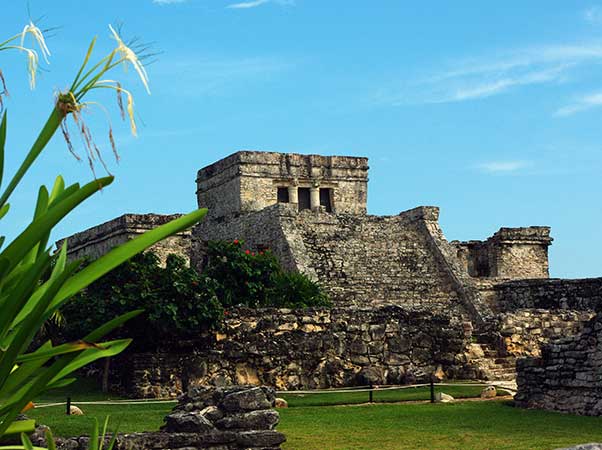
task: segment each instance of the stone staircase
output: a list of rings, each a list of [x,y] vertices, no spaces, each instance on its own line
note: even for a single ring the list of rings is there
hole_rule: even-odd
[[[473,367],[475,377],[487,381],[514,381],[516,378],[516,358],[512,356],[502,354],[497,345],[493,342],[490,334],[474,334],[474,341],[470,346],[468,354],[468,364]]]

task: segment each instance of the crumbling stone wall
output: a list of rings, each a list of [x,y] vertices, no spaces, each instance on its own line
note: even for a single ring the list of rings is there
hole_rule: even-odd
[[[228,387],[202,387],[194,388],[180,398],[178,404],[169,415],[165,416],[165,423],[158,432],[148,432],[117,435],[114,450],[163,450],[167,449],[198,450],[233,450],[252,449],[277,450],[285,440],[285,436],[274,429],[279,422],[279,413],[274,410],[275,402],[274,390],[268,387],[246,386],[232,386]],[[57,439],[57,449],[62,450],[89,450],[90,437],[86,436],[75,438]],[[32,441],[35,445],[47,447],[42,429],[34,434]],[[105,444],[108,444],[111,438],[107,436]]]
[[[488,287],[491,297],[490,302],[498,313],[497,318],[499,332],[501,340],[500,346],[503,352],[519,357],[528,356],[539,356],[541,347],[555,339],[578,334],[602,305],[602,278],[598,279],[567,280],[553,279],[539,279],[519,280],[494,283]]]
[[[545,409],[585,415],[602,415],[602,334],[602,313],[587,322],[580,334],[559,339],[543,347],[540,358],[527,358],[517,361],[517,375],[518,391],[515,397],[515,403],[521,407]]]
[[[73,259],[88,258],[95,259],[107,253],[113,248],[157,227],[182,216],[181,214],[166,215],[152,214],[125,214],[117,218],[75,234],[66,238],[68,247],[68,256]],[[169,254],[176,254],[189,260],[191,244],[191,230],[184,230],[153,245],[149,250],[155,252],[163,263]],[[57,242],[57,248],[62,245],[64,239]]]
[[[499,310],[504,311],[510,311],[523,308],[575,310],[585,311],[598,310],[602,307],[602,278],[592,278],[588,279],[577,279],[573,280],[561,279],[533,280],[521,280],[505,282],[495,286],[496,300]]]
[[[397,306],[382,307],[291,310],[266,309],[256,310],[243,309],[229,311],[224,329],[207,342],[199,344],[193,351],[189,348],[178,350],[176,345],[170,345],[167,351],[119,357],[112,366],[121,372],[122,378],[114,377],[129,394],[138,397],[164,397],[176,395],[182,388],[182,376],[186,376],[185,385],[214,384],[220,385],[247,383],[273,386],[279,389],[310,389],[367,384],[368,380],[376,384],[398,384],[425,378],[440,365],[448,376],[461,378],[465,371],[463,355],[469,343],[472,329],[470,323],[448,313],[444,308],[423,310],[404,308]]]
[[[476,240],[464,242],[455,241],[451,243],[457,248],[457,256],[461,260],[466,271],[473,277],[483,277],[505,279],[549,278],[548,258],[548,248],[552,241],[549,227],[534,226],[530,227],[511,228],[503,227],[492,236],[485,241]]]
[[[527,356],[536,357],[541,355],[541,346],[561,337],[575,335],[581,332],[585,323],[593,317],[594,313],[590,311],[535,309],[520,309],[509,313],[503,313],[500,318],[500,334],[503,341],[502,344],[505,352],[516,357],[523,357]]]

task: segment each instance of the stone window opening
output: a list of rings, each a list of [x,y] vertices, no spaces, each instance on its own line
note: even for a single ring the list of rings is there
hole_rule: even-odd
[[[310,188],[304,187],[299,187],[298,190],[298,205],[299,211],[305,210],[307,209],[311,209],[311,199]]]
[[[277,190],[277,202],[280,203],[289,203],[290,199],[289,198],[289,192],[288,187],[278,187]]]
[[[331,188],[320,188],[319,193],[320,201],[320,205],[324,208],[326,212],[331,213],[332,211],[332,199],[333,193]]]

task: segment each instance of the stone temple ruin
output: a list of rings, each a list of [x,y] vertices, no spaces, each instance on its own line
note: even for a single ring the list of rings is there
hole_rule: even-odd
[[[236,310],[227,318],[223,331],[199,338],[199,344],[175,344],[154,353],[130,355],[122,360],[112,382],[136,396],[169,396],[181,391],[183,376],[197,384],[265,384],[281,389],[318,388],[368,383],[403,383],[426,377],[439,367],[448,377],[493,380],[515,380],[517,357],[539,358],[518,365],[520,370],[546,370],[547,344],[561,337],[601,331],[590,323],[602,298],[602,279],[564,280],[549,278],[548,249],[552,242],[549,227],[502,228],[486,241],[447,242],[438,223],[439,208],[425,205],[391,216],[367,215],[368,158],[240,151],[198,171],[196,195],[199,207],[209,207],[207,218],[192,230],[167,239],[153,248],[163,259],[169,252],[186,256],[199,271],[204,267],[206,241],[242,239],[250,250],[271,249],[288,269],[302,271],[325,287],[335,305],[330,309],[290,310]],[[173,217],[153,214],[128,214],[68,238],[71,257],[99,256],[112,247]],[[536,406],[555,408],[544,398],[556,398],[548,392],[566,381],[572,387],[570,375],[564,374],[546,386],[546,374],[537,378],[541,386],[536,392],[520,384],[536,375],[519,373],[519,399],[528,407],[531,393],[538,396]]]

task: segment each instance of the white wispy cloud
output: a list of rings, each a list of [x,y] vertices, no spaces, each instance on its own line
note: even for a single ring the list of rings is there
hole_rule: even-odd
[[[602,7],[598,6],[592,6],[584,11],[583,16],[586,21],[593,24],[602,24]]]
[[[555,113],[555,115],[561,117],[570,116],[574,114],[588,110],[593,108],[602,106],[602,91],[588,94],[577,99],[572,103],[568,105],[562,107],[558,109]]]
[[[476,168],[481,171],[487,173],[497,174],[502,173],[511,173],[516,172],[529,166],[531,162],[520,160],[516,160],[512,161],[493,161],[480,164],[477,165]]]
[[[574,69],[580,66],[602,62],[602,44],[594,43],[569,45],[557,45],[533,47],[506,52],[499,52],[496,57],[473,58],[454,61],[445,68],[437,69],[434,74],[396,81],[385,88],[381,88],[373,98],[374,102],[394,105],[456,102],[473,100],[501,94],[521,87],[566,82],[570,79]]]
[[[270,3],[278,4],[284,6],[291,6],[295,5],[295,0],[250,0],[252,1],[247,1],[236,3],[231,4],[227,6],[227,8],[234,9],[246,9],[253,8]]]
[[[155,4],[162,5],[167,5],[184,3],[188,1],[189,0],[153,0],[154,5]]]
[[[155,69],[154,76],[158,77],[173,78],[177,73],[178,83],[168,83],[168,89],[181,93],[184,86],[188,96],[202,96],[227,95],[232,92],[245,88],[251,84],[259,84],[269,81],[296,66],[296,62],[279,58],[267,57],[252,57],[225,59],[221,58],[193,58],[187,56],[180,58],[175,58]]]

